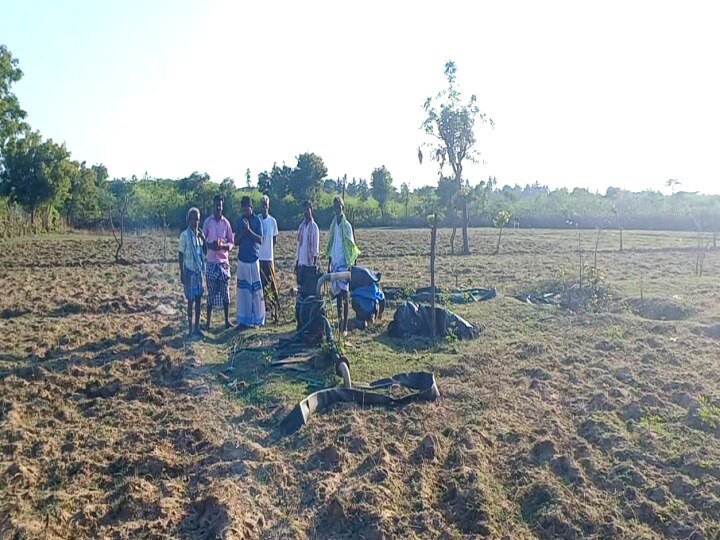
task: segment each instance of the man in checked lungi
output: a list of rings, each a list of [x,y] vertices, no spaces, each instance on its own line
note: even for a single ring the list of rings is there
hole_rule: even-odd
[[[211,316],[213,308],[223,307],[225,322],[225,328],[233,327],[229,320],[229,300],[230,278],[229,253],[232,249],[234,244],[233,232],[230,223],[223,215],[223,204],[224,200],[221,195],[215,195],[214,200],[214,214],[205,220],[202,231],[206,239],[207,247],[207,271],[206,276],[208,292],[207,307],[207,329],[209,330],[211,322]]]

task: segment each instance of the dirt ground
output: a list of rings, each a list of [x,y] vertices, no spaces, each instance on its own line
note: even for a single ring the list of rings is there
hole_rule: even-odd
[[[278,422],[316,383],[339,384],[331,371],[276,372],[267,365],[278,338],[291,333],[294,233],[283,233],[278,242],[278,265],[283,288],[284,322],[254,332],[220,331],[220,317],[203,341],[186,341],[182,291],[177,276],[176,241],[168,241],[165,263],[162,238],[130,237],[124,253],[129,265],[113,264],[114,240],[77,234],[0,242],[0,332],[0,538],[278,538],[363,538],[367,539],[460,538],[720,538],[720,253],[708,251],[701,277],[694,277],[696,240],[690,234],[625,231],[622,254],[617,232],[602,232],[597,252],[597,280],[610,295],[584,309],[529,305],[512,296],[568,288],[579,278],[578,236],[574,231],[505,231],[501,253],[494,256],[495,230],[472,230],[470,257],[449,256],[449,231],[439,231],[439,282],[448,287],[498,287],[498,298],[451,308],[484,330],[474,342],[393,340],[384,334],[392,306],[379,326],[367,332],[353,332],[344,343],[356,379],[368,381],[399,372],[427,369],[436,373],[441,399],[389,410],[346,405],[315,416],[299,433],[281,438]],[[384,285],[428,285],[428,231],[359,230],[362,264],[382,272]],[[583,232],[584,262],[594,267],[595,232]],[[232,389],[220,374],[232,359],[234,370],[225,375],[241,383]]]

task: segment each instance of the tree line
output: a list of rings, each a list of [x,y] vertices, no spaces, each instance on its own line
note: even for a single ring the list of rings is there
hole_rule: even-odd
[[[0,235],[6,236],[56,230],[62,226],[81,229],[105,228],[122,213],[127,228],[139,230],[153,228],[183,229],[187,208],[197,206],[205,216],[211,212],[213,196],[224,195],[226,212],[231,219],[239,215],[241,197],[249,194],[257,206],[262,193],[271,197],[271,210],[281,229],[295,229],[302,218],[303,201],[313,200],[317,222],[323,226],[332,220],[332,199],[337,195],[344,196],[348,216],[356,227],[388,226],[427,227],[428,216],[436,213],[439,223],[448,226],[495,226],[499,227],[656,229],[716,231],[720,216],[720,197],[679,191],[680,179],[666,181],[673,194],[664,196],[659,190],[633,192],[611,187],[604,193],[594,193],[582,188],[552,190],[541,184],[500,185],[495,177],[472,182],[463,173],[464,163],[476,160],[474,126],[493,122],[479,110],[475,96],[464,102],[457,87],[455,63],[449,62],[444,66],[448,87],[424,103],[426,118],[421,128],[430,142],[418,149],[418,159],[423,163],[423,149],[438,166],[438,184],[411,189],[408,182],[397,182],[383,164],[372,169],[366,178],[330,177],[322,157],[309,151],[298,155],[294,164],[273,165],[255,175],[248,169],[240,186],[231,178],[213,181],[206,173],[194,172],[183,178],[111,178],[105,165],[73,160],[66,146],[44,138],[26,123],[26,115],[11,87],[23,76],[17,61],[5,46],[0,47]],[[466,231],[463,231],[463,251],[468,252]]]

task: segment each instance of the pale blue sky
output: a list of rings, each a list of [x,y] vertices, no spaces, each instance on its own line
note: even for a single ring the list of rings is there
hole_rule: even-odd
[[[240,185],[249,166],[254,176],[276,162],[294,164],[296,154],[309,150],[322,155],[331,176],[368,177],[374,166],[387,165],[397,184],[408,182],[415,187],[437,181],[435,163],[417,164],[416,149],[425,139],[420,130],[423,100],[443,87],[442,66],[450,57],[457,62],[459,84],[466,94],[477,93],[480,107],[496,121],[496,128],[478,127],[477,134],[485,164],[467,168],[467,177],[474,183],[493,174],[501,185],[539,181],[554,187],[582,186],[603,191],[609,184],[630,189],[661,188],[668,178],[679,178],[683,189],[720,193],[720,74],[717,67],[720,35],[716,27],[720,12],[711,1],[501,2],[423,1],[401,6],[399,2],[276,1],[246,2],[225,0],[25,1],[0,0],[0,39],[20,61],[25,76],[15,89],[32,125],[47,137],[66,142],[75,159],[106,163],[112,176],[186,176],[195,170],[208,172],[216,182],[229,175]]]

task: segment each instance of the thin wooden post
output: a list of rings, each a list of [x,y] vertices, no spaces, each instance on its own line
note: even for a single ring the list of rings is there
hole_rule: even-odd
[[[576,222],[576,228],[578,235],[578,242],[579,264],[579,288],[582,289],[583,283],[583,252],[580,233],[579,226]]]
[[[432,216],[431,231],[430,267],[431,293],[431,316],[432,330],[431,334],[434,342],[436,338],[436,298],[435,275],[436,240],[437,226],[437,216],[435,212]]]
[[[163,213],[163,262],[167,262],[167,228],[166,215],[167,214]]]

